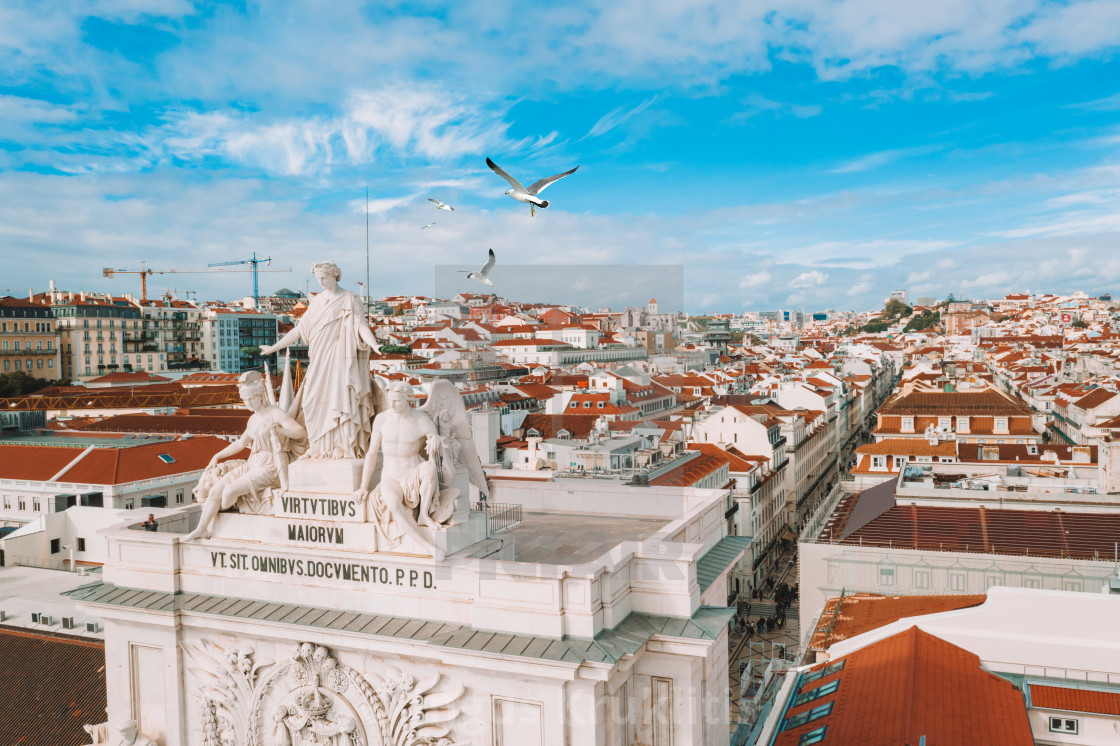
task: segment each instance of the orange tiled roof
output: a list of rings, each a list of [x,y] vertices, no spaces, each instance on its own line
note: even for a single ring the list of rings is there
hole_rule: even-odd
[[[876,594],[858,593],[828,600],[810,644],[810,649],[825,650],[831,645],[841,641],[887,625],[906,617],[937,613],[975,606],[987,600],[985,595],[882,596]]]
[[[842,670],[802,685],[801,693],[838,679],[840,684],[835,692],[788,709],[786,719],[832,702],[831,713],[781,733],[774,742],[776,746],[797,746],[805,733],[827,725],[825,744],[859,744],[863,746],[917,746],[924,735],[928,744],[983,744],[987,746],[1033,746],[1034,741],[1022,694],[1008,681],[981,669],[979,656],[914,627],[848,654]]]
[[[700,456],[649,481],[650,486],[687,487],[691,487],[722,467],[730,464],[730,459],[726,455],[711,453],[702,453]]]
[[[103,448],[95,449],[62,473],[58,478],[59,482],[93,484],[118,484],[202,470],[213,455],[229,445],[228,441],[214,437],[199,437],[185,440],[148,444],[125,448]],[[165,453],[175,461],[167,463],[158,457]],[[75,449],[68,449],[76,459]]]
[[[1031,684],[1030,689],[1032,707],[1078,712],[1093,713],[1116,716],[1120,716],[1120,693],[1085,689],[1037,685]]]

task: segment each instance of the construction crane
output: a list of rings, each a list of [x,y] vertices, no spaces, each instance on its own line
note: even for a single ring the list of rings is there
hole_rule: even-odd
[[[148,276],[155,274],[188,273],[237,272],[254,272],[254,289],[256,293],[257,280],[256,276],[257,268],[243,270],[233,269],[202,268],[198,269],[155,269],[147,268],[145,262],[141,262],[141,270],[103,268],[103,277],[111,278],[118,274],[140,274],[142,286],[141,302],[146,303],[148,299],[147,294],[147,282]],[[270,272],[290,272],[291,268],[281,269],[259,270]],[[241,264],[247,262],[230,262],[224,264]],[[253,300],[256,302],[256,295]],[[209,265],[214,267],[219,265]]]
[[[289,267],[287,270],[258,270],[259,265],[263,264],[267,266],[270,265],[271,257],[262,258],[258,259],[254,251],[250,259],[208,264],[208,267],[217,267],[235,265],[249,265],[253,274],[253,291],[254,307],[256,307],[259,297],[259,292],[258,271],[291,271]]]

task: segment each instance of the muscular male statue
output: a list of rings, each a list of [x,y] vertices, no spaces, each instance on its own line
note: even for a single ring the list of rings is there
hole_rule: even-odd
[[[442,441],[433,422],[426,414],[411,407],[412,388],[401,381],[390,385],[386,393],[389,409],[378,414],[374,420],[360,486],[354,494],[356,499],[365,499],[367,492],[381,535],[391,544],[399,543],[401,535],[408,535],[422,546],[430,550],[436,559],[443,559],[443,554],[421,530],[420,526],[438,530],[451,515],[458,492],[452,488],[441,491],[436,456],[442,450]],[[380,481],[372,492],[368,492],[370,480],[377,466],[380,451],[385,452]],[[427,450],[428,460],[421,459],[421,450]]]

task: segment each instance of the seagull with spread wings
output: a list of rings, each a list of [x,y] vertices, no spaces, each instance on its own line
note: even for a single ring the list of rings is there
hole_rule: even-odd
[[[432,202],[438,210],[455,211],[455,207],[451,206],[433,198],[428,198],[428,201]]]
[[[432,222],[421,227],[420,230],[423,230],[435,225],[437,223],[433,222]]]
[[[549,201],[538,198],[539,193],[556,181],[575,172],[579,167],[578,165],[569,171],[542,179],[534,183],[527,189],[518,181],[503,170],[487,156],[486,162],[489,167],[511,185],[512,189],[506,191],[505,194],[520,202],[530,204],[531,210],[531,216],[535,216],[535,208],[543,209],[549,207]]]
[[[488,261],[477,271],[459,270],[466,273],[466,279],[471,279],[494,288],[494,284],[489,278],[489,274],[496,262],[496,255],[490,248]]]

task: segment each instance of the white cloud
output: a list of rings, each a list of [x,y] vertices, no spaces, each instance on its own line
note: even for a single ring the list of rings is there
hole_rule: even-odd
[[[791,102],[782,102],[769,99],[755,92],[746,97],[742,102],[744,108],[732,116],[730,122],[737,123],[745,121],[762,113],[789,114],[797,118],[810,118],[820,115],[823,110],[822,106],[814,104],[799,104]]]
[[[858,281],[849,288],[845,294],[849,297],[854,297],[866,294],[872,290],[873,286],[874,274],[865,274],[860,277]]]
[[[943,146],[923,146],[911,148],[887,150],[874,153],[851,160],[829,171],[829,173],[842,174],[860,172],[877,168],[903,159],[925,155],[944,149]]]
[[[599,119],[582,139],[597,137],[604,135],[614,129],[621,126],[647,109],[650,105],[656,101],[657,96],[653,96],[630,108],[620,107],[616,108]]]
[[[764,270],[760,272],[743,276],[738,283],[739,289],[745,289],[761,287],[768,285],[772,279],[770,273]]]
[[[828,279],[828,274],[815,270],[803,272],[789,282],[789,288],[805,288],[817,286],[824,284]]]

